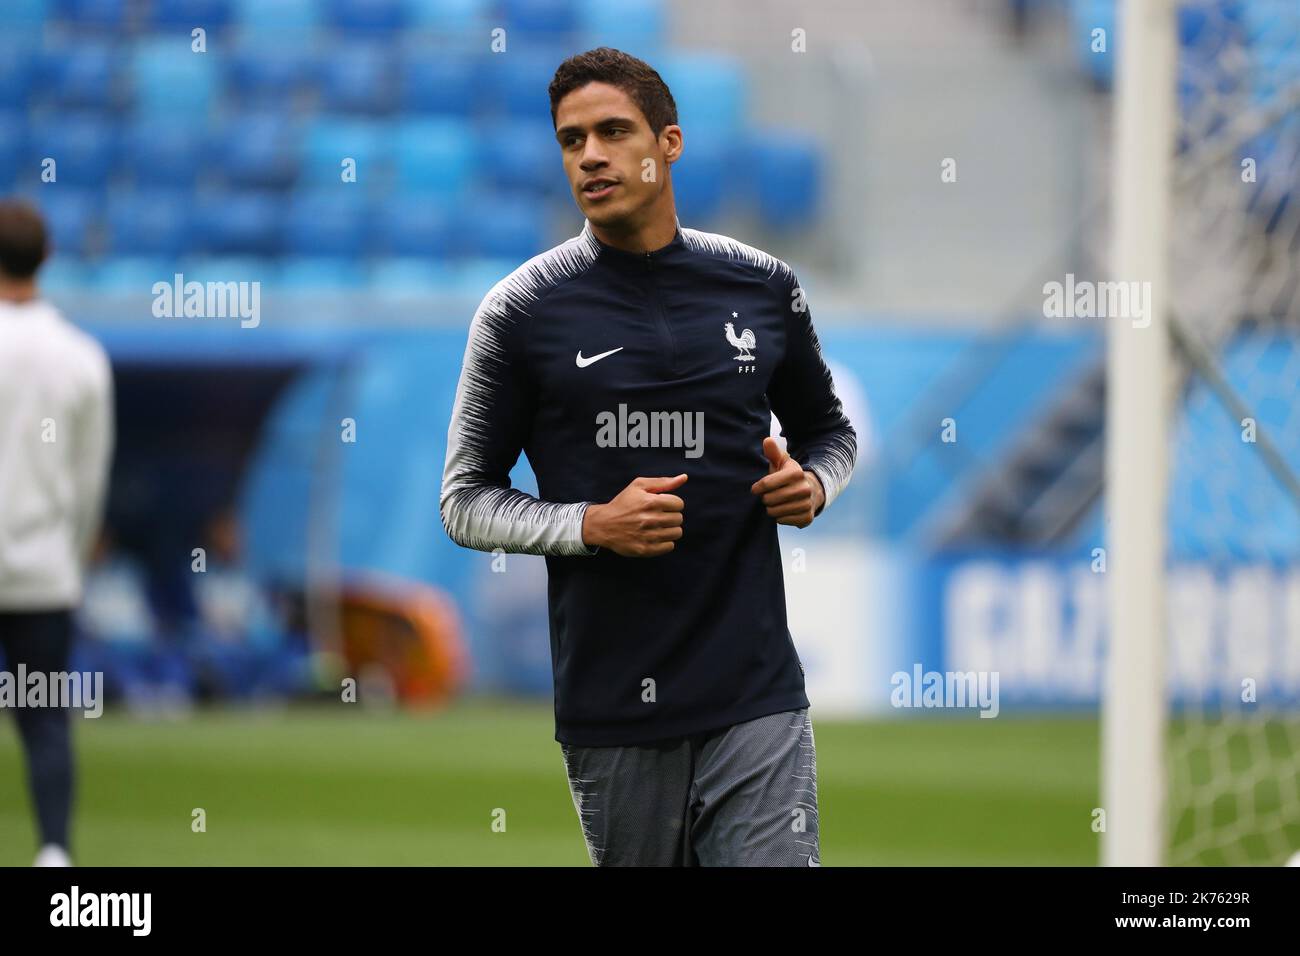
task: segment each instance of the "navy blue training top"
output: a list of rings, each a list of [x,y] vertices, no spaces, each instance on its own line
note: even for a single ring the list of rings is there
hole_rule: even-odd
[[[440,503],[441,521],[453,541],[467,548],[546,555],[557,741],[586,746],[627,745],[708,731],[780,711],[808,707],[803,671],[789,630],[777,525],[749,486],[770,472],[762,447],[776,413],[791,456],[819,477],[829,506],[850,478],[857,455],[856,433],[842,411],[796,276],[783,261],[731,238],[679,227],[669,245],[647,254],[622,251],[598,240],[587,221],[581,234],[526,262],[490,290],[472,319],[451,420]],[[583,544],[582,517],[589,504],[609,502],[636,477],[670,477],[685,472],[690,477],[673,492],[684,500],[682,536],[666,555],[637,559]],[[510,486],[509,474],[523,449],[538,482],[538,498]]]

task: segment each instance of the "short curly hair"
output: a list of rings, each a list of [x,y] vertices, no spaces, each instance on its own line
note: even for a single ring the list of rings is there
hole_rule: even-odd
[[[46,229],[41,215],[33,205],[23,200],[5,198],[0,201],[0,275],[12,279],[25,280],[33,277],[45,259],[49,251]]]
[[[564,96],[592,82],[607,83],[625,92],[641,110],[656,137],[666,126],[677,124],[677,108],[671,92],[659,73],[644,61],[625,52],[609,47],[600,47],[570,57],[560,64],[549,86],[552,121],[555,128],[558,104]]]

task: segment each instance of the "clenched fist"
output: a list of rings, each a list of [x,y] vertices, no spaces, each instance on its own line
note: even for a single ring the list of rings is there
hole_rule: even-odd
[[[583,542],[589,546],[606,548],[626,557],[652,557],[671,552],[683,534],[684,500],[670,492],[686,482],[688,476],[684,473],[670,478],[637,477],[609,503],[588,505],[584,517],[582,531]]]

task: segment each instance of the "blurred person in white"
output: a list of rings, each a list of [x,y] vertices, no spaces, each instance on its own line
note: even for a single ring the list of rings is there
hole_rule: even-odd
[[[106,353],[96,341],[66,320],[39,292],[36,275],[50,250],[41,214],[25,203],[0,199],[0,648],[10,673],[60,673],[69,671],[75,609],[82,597],[83,569],[101,520],[113,443],[112,376]],[[71,865],[69,831],[73,789],[73,766],[68,709],[56,705],[13,709],[25,753],[40,842],[36,865]]]

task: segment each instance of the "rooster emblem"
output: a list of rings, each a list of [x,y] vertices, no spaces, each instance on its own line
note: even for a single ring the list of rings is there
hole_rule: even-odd
[[[736,335],[734,323],[728,321],[724,326],[727,343],[738,349],[739,354],[733,356],[735,360],[744,362],[755,361],[755,357],[749,352],[756,347],[756,338],[754,332],[746,327],[739,336]],[[733,318],[738,318],[737,313],[732,312]]]

